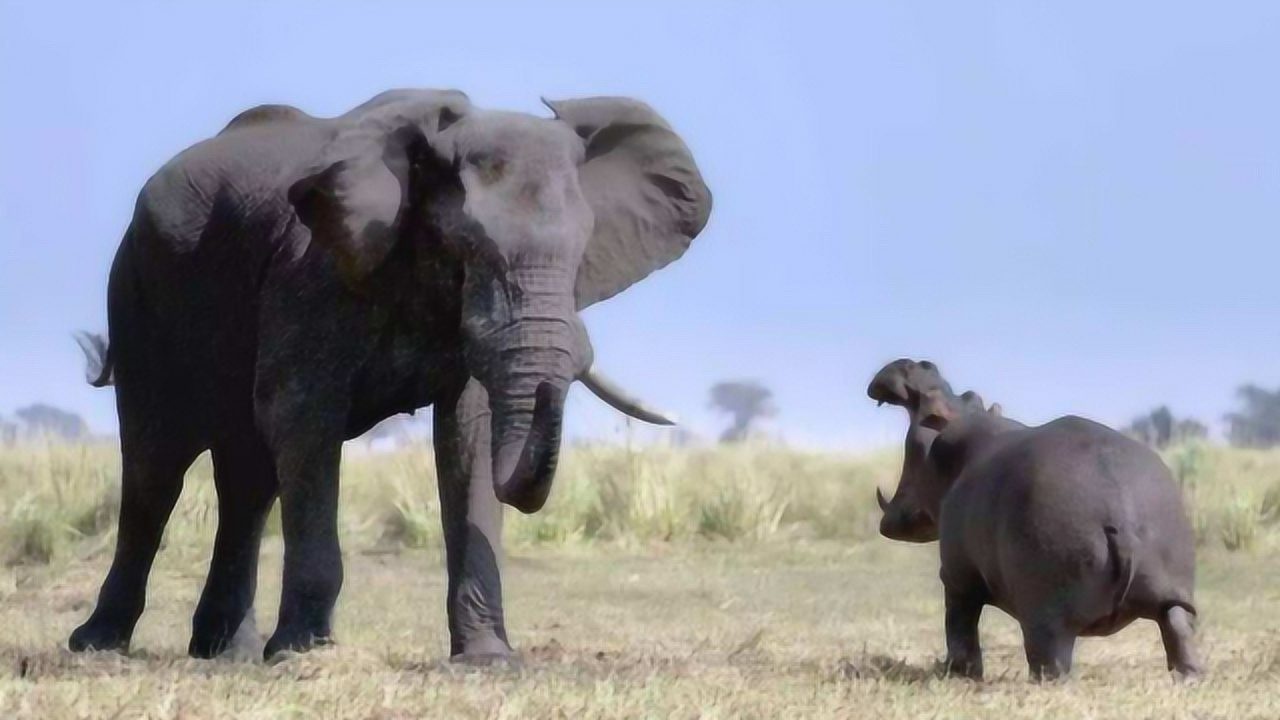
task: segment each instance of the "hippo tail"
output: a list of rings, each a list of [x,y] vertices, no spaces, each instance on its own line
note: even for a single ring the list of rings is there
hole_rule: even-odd
[[[1136,572],[1136,566],[1134,562],[1135,539],[1133,535],[1113,525],[1106,525],[1104,529],[1107,545],[1112,580],[1115,588],[1113,599],[1111,619],[1113,623],[1118,618],[1122,606],[1132,586]]]

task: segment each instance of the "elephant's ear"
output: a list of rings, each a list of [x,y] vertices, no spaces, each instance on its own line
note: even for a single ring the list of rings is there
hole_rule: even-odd
[[[644,103],[628,98],[597,97],[545,102],[559,120],[569,125],[585,142],[587,152],[579,173],[583,192],[595,216],[594,233],[584,255],[576,281],[576,305],[580,309],[610,297],[680,257],[707,222],[713,201],[687,146],[662,117]]]
[[[310,229],[314,241],[334,254],[346,282],[356,284],[382,265],[400,236],[401,222],[410,204],[409,189],[410,166],[420,153],[428,152],[438,133],[470,109],[465,95],[452,91],[398,91],[380,96],[335,121],[339,128],[323,153],[322,159],[289,188],[288,196],[302,222]]]

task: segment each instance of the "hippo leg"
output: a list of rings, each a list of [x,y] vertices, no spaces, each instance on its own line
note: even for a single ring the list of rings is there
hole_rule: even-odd
[[[946,639],[947,647],[946,670],[949,675],[965,677],[976,680],[983,679],[983,663],[978,631],[980,617],[985,603],[963,594],[947,592],[946,597]]]
[[[1194,629],[1193,614],[1183,607],[1174,605],[1164,610],[1158,618],[1158,622],[1167,659],[1168,669],[1188,678],[1194,678],[1203,674],[1203,667],[1198,657],[1193,640]]]
[[[1076,638],[1075,634],[1065,628],[1058,619],[1046,621],[1027,622],[1022,625],[1025,651],[1031,677],[1034,681],[1051,680],[1070,674]]]

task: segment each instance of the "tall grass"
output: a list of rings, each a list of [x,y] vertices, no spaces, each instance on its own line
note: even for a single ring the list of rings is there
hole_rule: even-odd
[[[507,541],[522,544],[593,542],[638,543],[683,541],[695,538],[718,541],[766,541],[782,537],[861,538],[874,530],[874,484],[896,482],[896,459],[888,453],[864,457],[816,454],[760,445],[742,445],[709,449],[646,448],[638,451],[616,446],[578,446],[565,451],[551,498],[543,512],[530,516],[508,513]],[[348,532],[359,533],[372,527],[380,528],[376,542],[421,547],[440,543],[439,506],[433,460],[429,448],[416,447],[391,453],[348,458],[344,466],[342,508]]]
[[[1220,545],[1229,550],[1250,549],[1263,540],[1275,542],[1280,534],[1280,450],[1232,449],[1196,443],[1172,449],[1165,453],[1165,459],[1182,488],[1187,499],[1198,543],[1203,546]]]
[[[589,543],[638,544],[684,542],[773,542],[828,538],[857,543],[874,535],[878,517],[873,488],[893,488],[901,460],[895,450],[858,455],[812,453],[759,443],[689,450],[666,447],[575,446],[566,450],[548,507],[534,516],[508,513],[507,542],[519,545]],[[110,550],[119,504],[119,456],[111,444],[67,445],[43,441],[0,449],[0,563],[43,563]],[[1185,493],[1199,544],[1237,551],[1280,542],[1280,451],[1238,450],[1200,444],[1171,449],[1164,456]],[[359,551],[441,546],[439,503],[432,453],[428,447],[416,446],[385,454],[350,453],[343,465],[340,521],[345,547]],[[165,543],[202,556],[208,553],[216,525],[217,505],[209,460],[205,455],[188,471],[184,491],[166,532]],[[267,533],[278,534],[279,522],[273,517]]]

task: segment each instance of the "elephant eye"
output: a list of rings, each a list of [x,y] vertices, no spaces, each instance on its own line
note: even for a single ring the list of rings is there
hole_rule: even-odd
[[[489,185],[496,183],[501,179],[505,171],[506,163],[504,159],[491,153],[473,153],[467,157],[467,163],[473,167],[476,173],[484,184]]]

